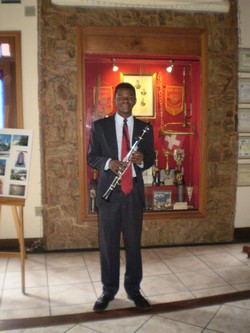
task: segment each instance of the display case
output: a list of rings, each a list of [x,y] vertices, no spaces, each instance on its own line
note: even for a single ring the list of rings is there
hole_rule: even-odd
[[[86,160],[90,131],[92,122],[103,117],[108,117],[116,112],[113,104],[114,92],[116,85],[123,81],[132,83],[136,90],[137,104],[133,111],[134,116],[151,123],[154,131],[156,159],[154,165],[143,173],[145,188],[146,207],[145,218],[152,219],[156,218],[188,216],[192,217],[205,215],[206,167],[206,128],[207,124],[206,83],[203,76],[206,72],[205,47],[206,35],[204,31],[194,29],[184,36],[184,31],[177,29],[155,29],[143,31],[143,28],[134,29],[130,28],[122,28],[118,38],[117,31],[108,28],[106,32],[97,28],[89,27],[85,30],[80,32],[82,62],[81,63],[82,75],[80,79],[83,94],[81,95],[82,109],[79,114],[80,126],[80,133],[84,139],[82,162],[80,166],[86,178],[81,181],[83,218],[95,218],[97,210],[95,204],[95,192],[98,179],[98,173],[87,165]],[[144,48],[136,46],[135,41],[148,46]],[[163,44],[159,47],[152,35]],[[131,49],[124,50],[125,44],[130,44]],[[102,44],[103,48],[101,53],[97,40]],[[111,43],[113,37],[117,37],[115,45]],[[173,37],[175,37],[175,43],[173,47]]]

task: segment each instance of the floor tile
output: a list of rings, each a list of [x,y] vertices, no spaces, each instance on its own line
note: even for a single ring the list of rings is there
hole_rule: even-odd
[[[214,254],[200,255],[197,257],[202,261],[209,267],[213,269],[222,267],[237,266],[243,265],[240,260],[237,259],[233,256],[227,253],[222,253],[224,254],[218,253]]]
[[[177,273],[185,272],[190,271],[194,271],[203,270],[207,269],[207,267],[202,261],[195,257],[190,256],[188,259],[188,261],[186,257],[176,257],[174,256],[163,260],[164,262],[169,268],[172,272]]]
[[[92,284],[90,283],[80,283],[76,284],[65,285],[55,286],[49,286],[50,305],[51,307],[66,306],[77,305],[77,304],[81,305],[85,303],[94,302],[96,299],[96,295]]]
[[[62,285],[79,283],[90,282],[90,277],[88,272],[86,268],[84,267],[69,267],[71,268],[66,268],[48,269],[47,273],[48,275],[48,283],[50,286],[57,285]]]
[[[26,259],[25,262],[25,271],[36,270],[44,270],[46,269],[45,264],[45,254],[28,254]],[[16,271],[20,272],[21,270],[20,258],[14,258],[9,258],[7,269],[8,272],[12,272]]]
[[[126,318],[122,318],[110,320],[106,321],[107,320],[93,322],[89,323],[86,323],[80,326],[83,326],[94,330],[94,332],[107,333],[112,333],[110,332],[119,333],[129,333],[140,332],[139,328],[152,316],[149,315],[142,315],[142,316]],[[154,332],[156,333],[155,329]],[[152,333],[153,331],[149,332]]]
[[[221,250],[221,247],[217,245],[211,245],[213,246],[207,245],[198,245],[196,246],[188,246],[188,249],[192,254],[197,255],[214,254],[220,253],[224,252],[222,248]]]
[[[163,313],[161,315],[162,317],[170,319],[187,324],[193,325],[199,327],[206,327],[219,310],[220,309],[220,305],[216,305],[214,306],[204,307],[195,309],[178,311],[173,312]]]
[[[185,291],[186,292],[179,292],[167,294],[163,294],[154,296],[150,296],[148,297],[149,301],[153,304],[158,304],[172,302],[178,301],[191,299],[195,298],[193,294],[189,292]]]
[[[183,292],[187,291],[187,288],[172,274],[163,274],[163,275],[144,277],[144,278],[142,282],[141,288],[146,296],[153,296],[172,293]]]
[[[153,251],[162,259],[166,259],[173,256],[178,257],[178,256],[182,257],[187,256],[192,256],[192,254],[189,250],[184,247],[166,247],[162,248],[157,248]]]
[[[165,274],[167,274],[171,273],[171,270],[167,267],[168,266],[161,261],[160,259],[152,261],[153,260],[143,262],[143,275],[144,277],[149,276]]]
[[[25,272],[26,296],[21,293],[21,267],[19,258],[0,258],[0,320],[5,320],[17,318],[38,318],[44,316],[52,316],[89,313],[93,312],[93,306],[97,298],[102,292],[100,261],[100,251],[80,251],[78,252],[48,253],[44,254],[28,253],[25,263]],[[141,292],[149,300],[152,305],[186,300],[230,293],[238,291],[250,290],[250,260],[242,250],[243,244],[227,244],[223,245],[188,246],[142,249],[143,268],[144,276],[141,285]],[[250,299],[183,311],[166,312],[158,315],[149,313],[135,317],[121,318],[75,324],[18,330],[12,330],[8,332],[29,333],[39,333],[43,332],[60,333],[121,333],[152,333],[163,332],[174,333],[178,332],[207,333],[217,332],[230,333],[249,333]],[[129,301],[124,286],[124,275],[126,262],[125,251],[120,250],[120,288],[115,298],[109,305],[107,310],[116,310],[135,307],[133,302]]]
[[[49,253],[51,254],[46,254],[46,263],[47,269],[55,268],[59,268],[80,267],[85,267],[85,263],[83,257],[80,253]]]
[[[2,289],[4,285],[5,275],[4,273],[0,273],[0,291]]]
[[[25,296],[19,289],[7,289],[3,291],[3,294],[2,299],[0,305],[0,312],[3,310],[19,310],[41,308],[48,308],[49,304],[49,300],[48,291],[47,287],[40,287],[38,288],[26,288],[26,292]]]
[[[25,271],[25,284],[26,288],[37,287],[47,287],[48,284],[47,279],[47,274],[46,270],[38,271],[39,270],[35,271]],[[19,289],[18,293],[21,287],[21,276],[20,272],[14,271],[8,271],[6,274],[6,280],[5,278],[4,288],[7,289]]]
[[[170,333],[182,332],[189,333],[198,333],[202,332],[202,329],[198,327],[191,325],[184,324],[176,321],[167,319],[162,317],[158,315],[153,317],[144,324],[137,332],[140,333],[153,333],[151,332],[157,333],[161,333],[165,332]]]
[[[86,265],[87,266],[97,265],[98,267],[100,264],[100,252],[98,251],[87,251],[82,253],[83,258]]]
[[[250,267],[248,266],[243,265],[241,266],[237,266],[232,269],[233,268],[228,267],[215,269],[215,272],[223,278],[227,283],[232,284],[249,283],[250,279]]]
[[[208,326],[208,329],[212,329],[220,332],[227,333],[249,333],[250,331],[250,310],[236,307],[233,306],[223,305]]]
[[[213,288],[209,287],[204,289],[198,290],[192,290],[192,294],[197,298],[208,297],[210,296],[221,295],[229,293],[233,293],[237,291],[237,289],[232,287],[233,286],[226,285],[225,286],[215,287]]]
[[[195,290],[212,288],[217,287],[224,286],[227,284],[219,275],[212,271],[208,270],[202,270],[204,271],[199,271],[199,273],[195,272],[191,272],[181,273],[176,274],[178,277],[182,282],[188,289],[189,290]]]
[[[8,259],[3,257],[0,257],[0,273],[5,273],[8,261]]]

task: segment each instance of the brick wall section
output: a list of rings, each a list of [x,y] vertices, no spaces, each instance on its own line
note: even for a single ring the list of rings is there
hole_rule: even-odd
[[[79,162],[77,102],[77,45],[76,25],[130,26],[144,26],[204,28],[208,31],[209,48],[208,57],[209,71],[208,86],[209,90],[208,97],[208,173],[207,216],[202,219],[183,219],[160,221],[145,221],[143,231],[143,246],[227,242],[233,239],[235,204],[237,156],[237,134],[235,130],[235,118],[237,99],[237,16],[236,0],[231,0],[231,10],[229,14],[198,13],[183,13],[168,11],[97,9],[66,8],[53,6],[49,0],[38,0],[39,58],[39,98],[42,162],[42,191],[44,211],[44,235],[46,248],[50,250],[61,249],[98,248],[98,227],[96,222],[80,222],[79,205]]]

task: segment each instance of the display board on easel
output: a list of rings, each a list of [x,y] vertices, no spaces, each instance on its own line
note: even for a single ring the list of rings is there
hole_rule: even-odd
[[[18,129],[0,129],[0,197],[11,198],[20,198],[25,199],[27,195],[29,173],[31,153],[32,141],[32,130]]]
[[[23,207],[24,207],[27,194],[30,166],[33,130],[17,129],[0,129],[0,210],[3,205],[11,206],[13,217],[20,248],[20,253],[12,252],[0,252],[0,256],[6,256],[11,257],[16,256],[20,256],[21,262],[21,270],[22,292],[25,293],[25,259],[26,253],[25,249],[23,225]]]

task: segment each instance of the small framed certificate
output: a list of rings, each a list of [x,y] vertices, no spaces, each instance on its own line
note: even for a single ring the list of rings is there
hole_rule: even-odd
[[[250,186],[250,164],[238,164],[238,171],[237,186]]]
[[[250,72],[250,49],[242,48],[244,49],[239,49],[239,71],[244,72]]]
[[[250,109],[246,109],[242,108],[243,109],[238,109],[238,131],[241,132],[246,133],[250,133]]]
[[[239,103],[245,104],[249,104],[250,102],[250,78],[239,78],[238,81],[238,85],[239,99]]]
[[[239,138],[239,142],[238,157],[244,159],[249,159],[250,157],[250,136],[240,136]]]

